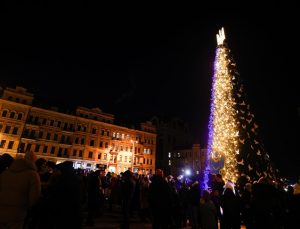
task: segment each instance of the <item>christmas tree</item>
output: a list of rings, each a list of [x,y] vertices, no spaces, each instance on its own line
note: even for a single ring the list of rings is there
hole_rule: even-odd
[[[261,176],[274,178],[273,172],[269,157],[258,135],[258,126],[254,119],[254,116],[250,109],[250,105],[247,101],[244,87],[236,66],[236,64],[226,43],[224,29],[222,28],[217,35],[217,46],[212,85],[211,106],[209,124],[209,136],[208,145],[207,166],[206,173],[204,178],[207,182],[208,173],[222,174],[224,179],[236,182],[242,178],[251,181],[258,180]]]

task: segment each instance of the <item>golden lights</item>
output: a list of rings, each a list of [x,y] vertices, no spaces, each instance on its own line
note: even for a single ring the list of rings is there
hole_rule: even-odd
[[[222,45],[218,46],[214,76],[215,79],[213,87],[214,95],[213,101],[214,105],[213,124],[213,138],[211,149],[211,156],[212,160],[217,161],[224,155],[224,167],[220,171],[225,180],[231,180],[232,182],[236,182],[238,175],[236,165],[236,155],[239,151],[238,146],[238,130],[237,117],[236,119],[237,112],[234,107],[235,105],[235,101],[233,95],[233,87],[232,83],[233,77],[230,73],[228,67],[229,66],[228,49]],[[218,42],[223,43],[223,39],[219,38]],[[224,34],[224,30],[220,35]]]

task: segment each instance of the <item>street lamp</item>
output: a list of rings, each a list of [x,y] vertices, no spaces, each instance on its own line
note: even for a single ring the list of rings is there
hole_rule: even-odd
[[[134,159],[135,151],[135,143],[139,143],[137,141],[131,140],[131,143],[133,143],[132,157],[131,162],[131,167],[133,174],[134,172],[133,164],[135,157]]]
[[[112,145],[109,149],[108,147],[107,158],[106,157],[107,164],[107,168],[106,166],[107,172],[109,172],[109,164],[111,160],[110,158],[111,156],[110,151],[111,153],[113,149]]]

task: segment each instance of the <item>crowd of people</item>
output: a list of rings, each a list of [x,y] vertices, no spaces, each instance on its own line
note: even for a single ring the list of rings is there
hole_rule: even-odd
[[[202,181],[200,177],[181,178],[170,175],[165,175],[163,170],[157,169],[153,175],[135,174],[128,170],[120,174],[116,174],[102,170],[88,171],[73,168],[73,164],[70,160],[59,164],[41,158],[37,159],[36,155],[28,150],[24,157],[15,159],[8,154],[3,154],[0,158],[0,229],[30,229],[79,228],[93,226],[97,217],[101,217],[107,211],[116,211],[121,209],[122,219],[120,223],[120,228],[129,228],[132,216],[139,217],[142,222],[152,223],[154,229],[182,228],[189,225],[194,229],[217,229],[219,225],[221,229],[239,229],[243,223],[247,229],[273,228],[283,229],[296,228],[300,215],[300,182],[293,186],[284,186],[282,183],[263,177],[253,183],[235,184],[230,181],[224,181],[220,174],[210,175],[209,190],[202,190],[200,185]]]

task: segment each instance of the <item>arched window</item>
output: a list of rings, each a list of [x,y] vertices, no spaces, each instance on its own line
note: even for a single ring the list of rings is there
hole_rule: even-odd
[[[23,116],[23,113],[19,113],[17,118],[18,120],[22,120]]]
[[[8,112],[7,110],[3,110],[2,115],[2,117],[6,117]]]
[[[15,111],[11,112],[9,117],[12,118],[14,118],[16,113],[14,112]]]

